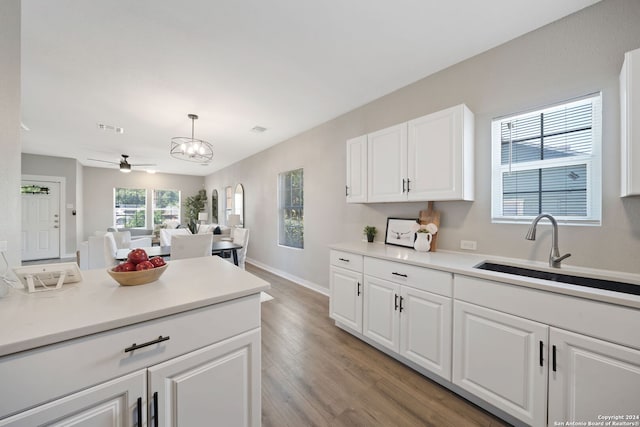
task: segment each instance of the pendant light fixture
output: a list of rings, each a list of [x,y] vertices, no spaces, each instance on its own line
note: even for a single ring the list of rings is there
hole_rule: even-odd
[[[191,137],[175,137],[171,139],[171,148],[170,153],[172,157],[182,160],[205,164],[210,162],[213,157],[213,147],[209,142],[194,138],[194,124],[198,117],[196,114],[188,114],[188,118],[192,120],[192,130]]]

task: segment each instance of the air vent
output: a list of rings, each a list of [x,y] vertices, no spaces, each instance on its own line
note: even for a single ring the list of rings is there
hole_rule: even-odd
[[[251,130],[252,132],[257,133],[262,133],[266,131],[267,129],[267,128],[260,126],[254,126]]]

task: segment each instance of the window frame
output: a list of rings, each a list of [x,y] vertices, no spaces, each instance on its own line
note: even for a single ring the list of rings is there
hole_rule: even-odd
[[[504,204],[503,173],[531,170],[546,169],[565,166],[586,165],[586,215],[581,217],[557,215],[552,212],[543,212],[552,214],[557,221],[567,225],[601,226],[602,198],[602,95],[600,91],[580,97],[567,100],[550,105],[500,117],[493,119],[491,123],[491,154],[492,158],[491,187],[491,223],[529,223],[538,215],[504,215],[503,208]],[[511,122],[532,115],[538,115],[546,113],[576,104],[584,102],[589,99],[593,107],[592,120],[592,135],[591,154],[562,157],[507,164],[503,165],[501,157],[502,150],[501,129],[504,122]]]
[[[277,220],[278,221],[277,226],[278,231],[277,236],[277,242],[278,246],[297,250],[304,250],[304,168],[300,167],[279,173],[277,177],[277,207],[278,211]],[[287,244],[284,235],[285,224],[284,211],[286,208],[283,204],[282,180],[286,179],[286,175],[301,171],[301,203],[300,205],[302,214],[300,219],[301,225],[301,235],[300,246],[291,246]],[[289,207],[293,207],[293,205],[288,205]]]
[[[182,203],[181,192],[180,190],[166,189],[151,189],[151,215],[152,223],[154,228],[157,226],[161,225],[165,222],[163,221],[159,223],[155,223],[155,210],[164,210],[167,208],[156,208],[156,191],[173,192],[177,192],[178,194],[177,217],[176,221],[181,224],[182,208]]]
[[[118,187],[114,187],[113,190],[112,206],[113,212],[112,210],[113,227],[116,229],[134,228],[137,229],[146,229],[148,222],[148,202],[149,198],[148,195],[148,189],[144,188],[136,188]],[[133,190],[144,191],[144,198],[145,196],[144,206],[135,208],[136,211],[142,211],[144,214],[144,224],[139,227],[127,227],[126,216],[125,217],[125,224],[121,226],[117,225],[117,221],[119,217],[117,214],[117,209],[121,209],[116,206],[117,193],[119,189],[126,190]]]

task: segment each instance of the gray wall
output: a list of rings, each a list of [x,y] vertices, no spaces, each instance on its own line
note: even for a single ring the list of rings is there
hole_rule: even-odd
[[[78,216],[72,214],[73,209],[65,207],[71,203],[76,210],[80,205],[77,200],[77,194],[78,180],[82,178],[77,176],[79,163],[76,159],[29,154],[22,154],[22,175],[29,175],[48,176],[63,177],[66,179],[65,192],[65,198],[61,212],[65,220],[65,236],[60,237],[64,238],[65,246],[65,253],[60,256],[74,255],[76,251],[78,239],[79,229],[77,223]]]
[[[2,152],[0,159],[0,200],[3,204],[3,211],[0,217],[0,241],[7,241],[8,249],[6,256],[9,266],[19,265],[21,258],[20,246],[21,224],[21,203],[20,190],[21,172],[20,155],[21,151],[20,132],[20,12],[20,0],[1,0],[0,5],[0,146]]]
[[[618,79],[624,52],[640,47],[640,0],[606,0],[593,6],[419,81],[207,177],[207,189],[220,189],[238,182],[244,183],[247,226],[252,231],[247,257],[321,287],[328,287],[328,243],[361,240],[363,225],[376,225],[380,231],[377,240],[383,239],[387,217],[417,217],[419,210],[426,208],[426,203],[405,203],[346,205],[344,196],[346,139],[373,131],[461,103],[466,103],[475,114],[475,176],[476,200],[472,202],[437,202],[436,207],[442,214],[439,241],[439,249],[458,250],[461,239],[478,241],[478,253],[516,257],[543,261],[547,259],[550,246],[548,227],[540,228],[537,242],[525,241],[526,225],[492,224],[490,219],[491,155],[491,119],[598,91],[603,93],[603,205],[602,226],[562,226],[560,230],[560,250],[574,254],[565,263],[575,265],[640,273],[640,198],[619,199],[619,108]],[[304,167],[305,189],[305,250],[294,250],[277,246],[276,180],[278,172]]]
[[[117,187],[126,188],[134,188],[180,190],[182,199],[196,194],[204,185],[204,177],[193,176],[139,172],[134,171],[127,174],[120,173],[118,169],[83,167],[82,173],[83,177],[82,181],[83,190],[82,197],[83,201],[82,210],[77,213],[83,218],[84,226],[83,240],[86,240],[88,236],[99,230],[104,231],[113,224],[113,188]],[[152,228],[152,224],[148,223],[148,228]]]

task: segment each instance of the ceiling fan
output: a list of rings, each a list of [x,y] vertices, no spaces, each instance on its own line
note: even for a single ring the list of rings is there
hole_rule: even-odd
[[[93,159],[89,158],[88,160],[119,165],[120,172],[127,173],[131,172],[132,166],[138,167],[157,166],[154,164],[130,164],[127,160],[129,156],[125,154],[121,154],[122,157],[119,162],[108,161],[97,159]]]

